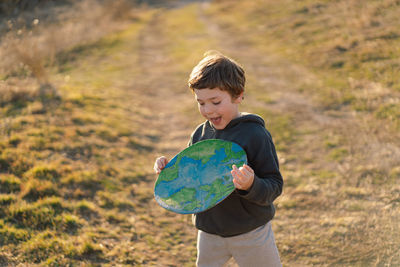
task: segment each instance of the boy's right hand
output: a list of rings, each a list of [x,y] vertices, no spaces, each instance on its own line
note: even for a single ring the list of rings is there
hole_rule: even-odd
[[[163,168],[164,170],[164,168],[168,163],[168,159],[166,157],[162,156],[158,158],[157,158],[154,165],[154,171],[158,174],[160,173]]]

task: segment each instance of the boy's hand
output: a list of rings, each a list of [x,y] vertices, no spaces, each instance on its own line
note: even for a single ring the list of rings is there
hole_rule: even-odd
[[[238,168],[234,165],[233,164],[231,173],[233,177],[233,182],[236,188],[242,190],[247,190],[252,186],[254,179],[254,172],[252,168],[245,164],[242,167]]]
[[[168,159],[166,157],[162,156],[158,158],[157,158],[154,165],[154,171],[158,174],[160,173],[163,168],[164,170],[164,168],[167,164],[168,163]]]

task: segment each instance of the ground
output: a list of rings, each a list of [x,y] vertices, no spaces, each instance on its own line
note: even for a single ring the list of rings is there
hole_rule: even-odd
[[[22,264],[52,265],[82,264],[86,265],[193,266],[196,258],[196,231],[192,224],[190,215],[179,215],[163,209],[154,201],[153,192],[156,175],[153,170],[154,158],[163,155],[170,158],[187,146],[191,132],[203,121],[187,82],[191,69],[207,50],[218,50],[243,64],[247,77],[247,85],[241,111],[256,113],[263,117],[275,143],[285,184],[283,194],[276,201],[277,210],[272,226],[284,266],[400,266],[399,196],[400,157],[399,134],[395,125],[371,112],[366,112],[346,102],[327,87],[324,77],[307,64],[278,51],[261,26],[259,34],[244,19],[235,23],[224,15],[234,11],[238,21],[252,8],[242,3],[244,12],[238,12],[228,1],[202,2],[172,1],[168,7],[148,6],[99,39],[57,54],[53,67],[49,67],[49,80],[61,95],[61,102],[46,110],[39,100],[28,100],[21,106],[2,103],[2,129],[0,168],[1,188],[0,233],[5,234],[0,239],[0,265],[11,266]],[[358,82],[349,78],[355,89],[354,98],[365,89],[398,104],[398,92],[378,83],[370,83],[361,89]],[[16,77],[1,79],[9,83]]]

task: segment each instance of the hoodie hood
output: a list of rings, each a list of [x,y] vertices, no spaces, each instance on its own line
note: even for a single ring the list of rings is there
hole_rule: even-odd
[[[257,123],[265,127],[265,123],[264,121],[259,115],[242,112],[239,117],[236,118],[230,121],[227,126],[223,129],[219,130],[216,129],[216,131],[223,131],[235,126],[236,125],[243,122],[250,122]],[[210,122],[208,122],[211,127],[215,129]]]

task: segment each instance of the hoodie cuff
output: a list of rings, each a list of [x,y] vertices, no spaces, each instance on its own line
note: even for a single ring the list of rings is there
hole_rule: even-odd
[[[250,190],[238,190],[239,194],[244,198],[250,200],[255,199],[257,194],[257,188],[259,188],[262,182],[260,178],[258,178],[255,174],[254,179],[252,186],[248,189]]]

